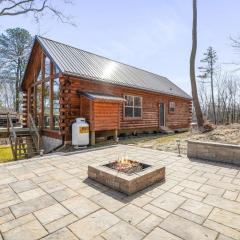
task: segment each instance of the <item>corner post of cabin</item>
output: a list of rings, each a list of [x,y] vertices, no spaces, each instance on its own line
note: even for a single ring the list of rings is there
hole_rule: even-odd
[[[22,124],[23,128],[26,128],[27,126],[27,122],[28,106],[28,100],[27,91],[23,91],[23,98],[22,105],[23,119]]]
[[[118,129],[115,129],[114,132],[114,140],[117,144],[118,142]]]

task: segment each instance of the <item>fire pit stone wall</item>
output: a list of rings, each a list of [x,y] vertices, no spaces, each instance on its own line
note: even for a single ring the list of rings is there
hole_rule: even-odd
[[[124,193],[130,195],[143,189],[153,184],[164,180],[165,176],[165,167],[157,165],[149,165],[149,167],[142,171],[134,174],[129,175],[124,173],[119,172],[113,169],[106,167],[107,163],[99,165],[88,165],[88,177],[113,189]]]

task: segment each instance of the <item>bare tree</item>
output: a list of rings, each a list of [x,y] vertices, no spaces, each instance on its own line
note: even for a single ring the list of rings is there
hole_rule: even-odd
[[[215,76],[215,105],[217,120],[217,124],[221,124],[240,123],[240,85],[239,76],[235,74],[225,73],[219,73]],[[211,99],[212,94],[210,89],[205,86],[207,85],[199,81],[200,89],[201,104],[203,111],[204,115],[206,115],[208,119],[213,119],[212,102],[208,100]]]
[[[204,123],[203,116],[199,101],[198,96],[196,80],[195,73],[195,65],[197,46],[197,0],[193,0],[193,16],[192,35],[192,47],[190,59],[190,76],[192,92],[193,102],[196,114],[197,122],[199,130],[202,131],[204,130],[204,126],[203,128]]]
[[[22,15],[26,14],[31,13],[36,20],[37,22],[43,14],[48,12],[58,18],[60,21],[69,23],[74,24],[70,21],[71,17],[70,16],[66,16],[62,11],[62,10],[55,6],[59,5],[60,0],[54,1],[55,0],[0,0],[0,17],[3,16],[13,16]],[[73,2],[70,0],[61,0],[62,1],[66,4],[70,4]]]
[[[201,74],[198,76],[202,79],[203,83],[210,83],[211,93],[212,109],[214,121],[215,125],[217,123],[216,114],[215,104],[214,89],[214,75],[216,75],[217,68],[216,67],[217,58],[217,54],[215,50],[210,46],[207,50],[206,54],[205,52],[204,54],[204,58],[200,61],[205,64],[204,65],[204,66],[199,67]],[[209,80],[210,78],[210,82],[205,81],[208,80]]]

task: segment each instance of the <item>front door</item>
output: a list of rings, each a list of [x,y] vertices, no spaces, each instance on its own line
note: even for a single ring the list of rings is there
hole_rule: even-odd
[[[160,108],[159,111],[159,119],[160,127],[163,126],[165,126],[165,107],[164,103],[160,103],[159,108]]]

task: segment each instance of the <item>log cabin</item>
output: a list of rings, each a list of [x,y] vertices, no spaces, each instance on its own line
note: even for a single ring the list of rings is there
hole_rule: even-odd
[[[42,139],[43,147],[47,152],[63,144],[71,143],[71,126],[77,117],[84,117],[89,124],[90,137],[91,144],[95,144],[95,138],[101,136],[114,136],[115,138],[120,134],[125,134],[151,131],[178,130],[188,129],[191,121],[192,105],[192,98],[175,84],[165,77],[122,63],[61,43],[42,37],[36,35],[21,85],[21,89],[23,93],[23,104],[24,126],[27,127],[28,123],[28,117],[30,114],[39,130]]]

